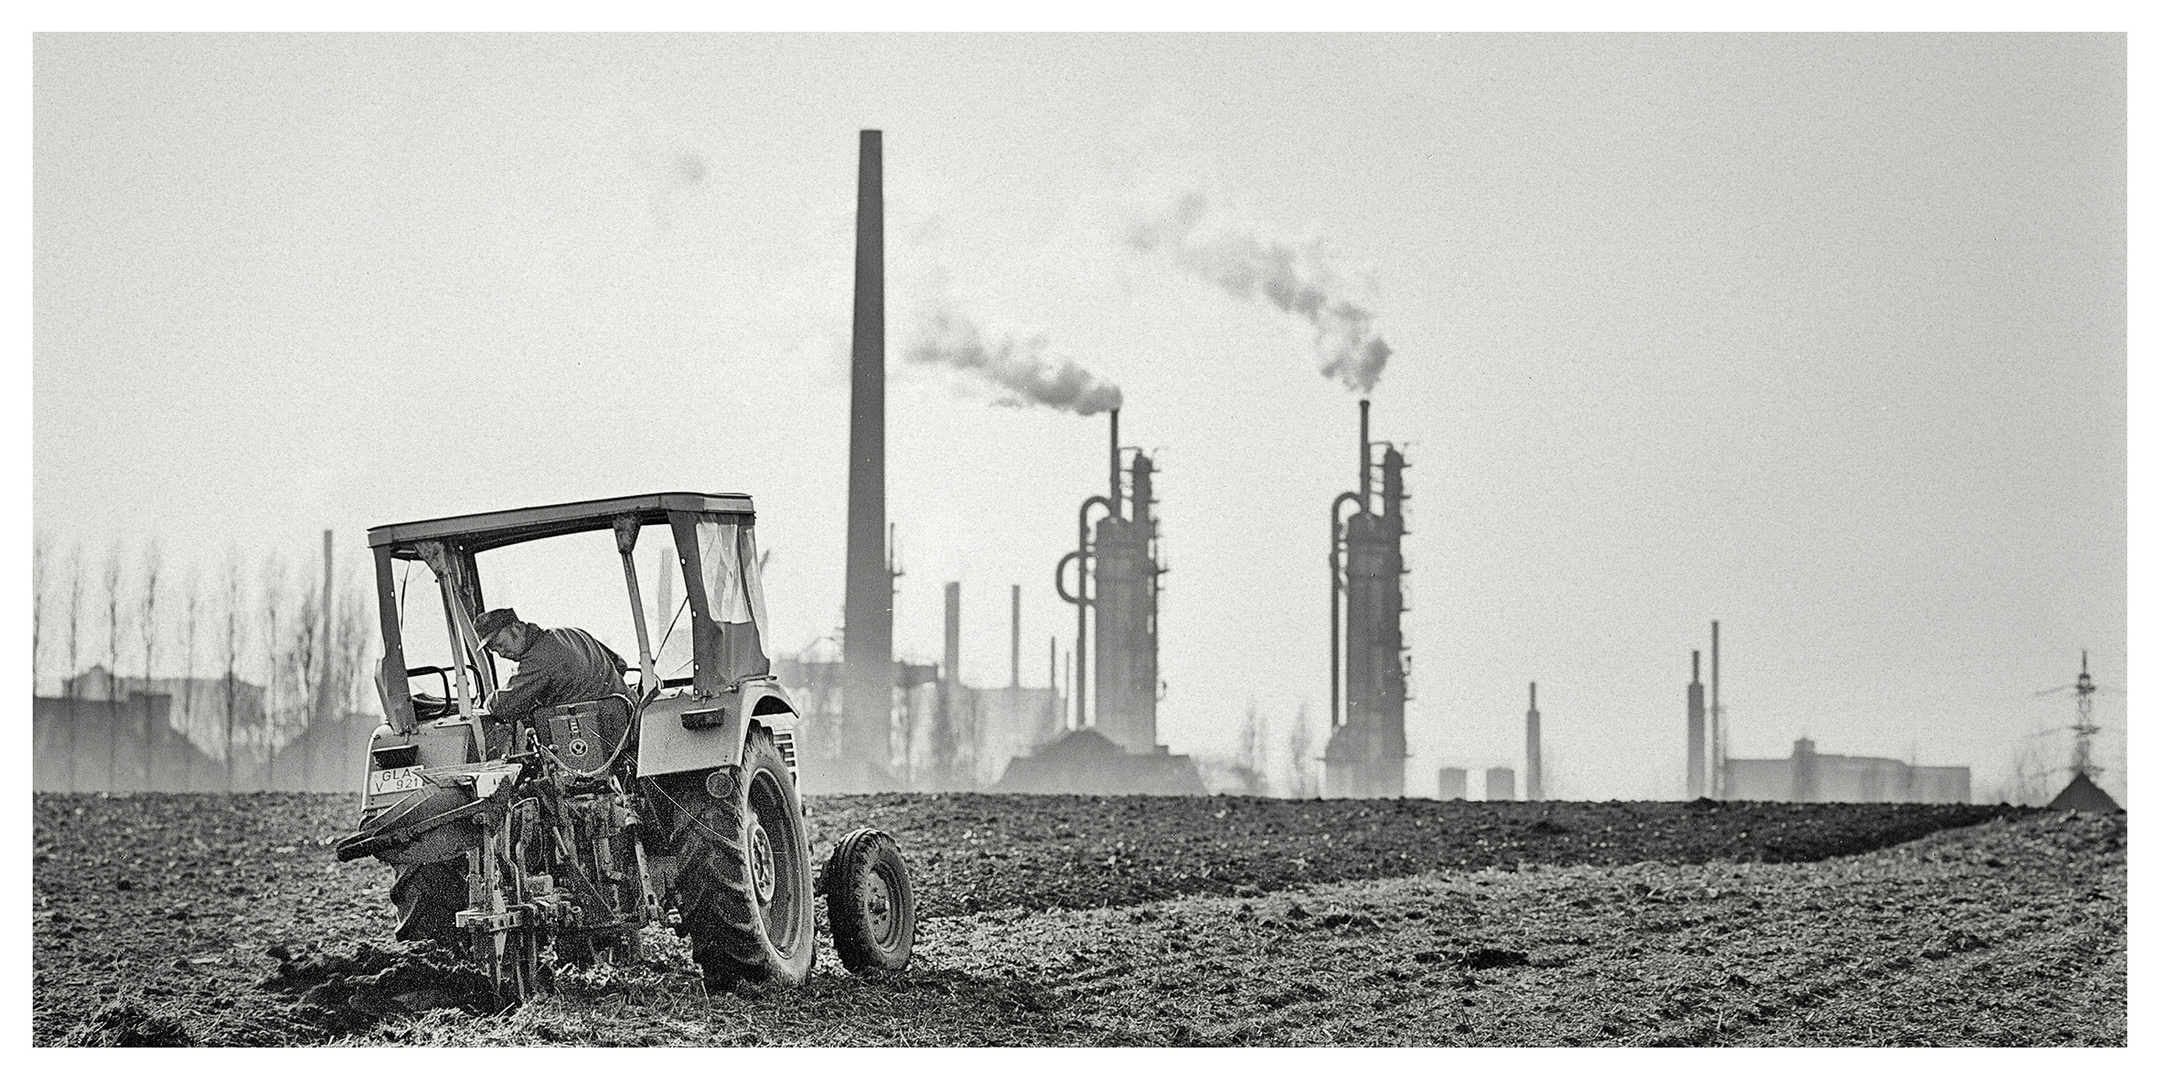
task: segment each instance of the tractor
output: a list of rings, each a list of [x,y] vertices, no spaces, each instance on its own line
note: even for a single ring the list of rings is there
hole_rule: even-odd
[[[370,738],[358,831],[336,843],[339,860],[374,857],[396,866],[407,921],[484,968],[505,1005],[525,1001],[549,965],[624,961],[642,955],[641,936],[663,927],[685,938],[708,987],[719,991],[802,984],[817,952],[815,895],[823,894],[835,949],[849,971],[900,970],[912,952],[915,907],[905,863],[888,833],[862,828],[841,839],[815,879],[798,785],[797,708],[771,672],[752,500],[746,495],[672,492],[391,524],[369,530],[384,652],[376,681],[386,719]],[[636,664],[620,674],[625,693],[549,704],[505,721],[489,714],[491,695],[508,681],[473,626],[485,607],[482,576],[542,617],[584,600],[589,632],[635,642]]]

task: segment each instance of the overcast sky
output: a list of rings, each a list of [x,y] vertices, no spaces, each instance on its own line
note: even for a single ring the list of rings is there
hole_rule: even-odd
[[[1374,436],[1403,446],[1412,467],[1410,793],[1430,794],[1438,766],[1519,764],[1525,683],[1538,681],[1552,791],[1566,797],[1677,797],[1689,656],[1724,622],[1723,688],[1735,756],[1783,756],[1803,734],[1824,750],[1972,765],[1982,795],[2026,744],[2061,758],[2069,702],[2032,693],[2070,680],[2084,647],[2102,684],[2126,683],[2125,49],[2121,36],[1538,36],[880,37],[52,37],[34,44],[34,492],[36,524],[63,545],[158,537],[173,560],[215,563],[233,541],[307,557],[325,527],[355,564],[371,524],[653,489],[748,491],[757,498],[775,643],[791,651],[836,628],[843,592],[852,223],[857,129],[885,131],[890,298],[889,503],[904,566],[895,631],[903,657],[938,655],[944,581],[964,582],[964,679],[1004,683],[1009,585],[1024,586],[1025,681],[1043,683],[1049,634],[1069,645],[1072,612],[1050,590],[1080,500],[1104,487],[1105,418],[1018,404],[963,374],[905,360],[939,317],[1032,341],[1122,390],[1125,441],[1158,453],[1164,544],[1161,737],[1179,752],[1226,750],[1250,702],[1281,732],[1301,703],[1327,715],[1327,505],[1355,481],[1356,393],[1327,375],[1313,323],[1225,286],[1208,250],[1290,251],[1299,274],[1393,349],[1372,391]],[[1132,242],[1182,204],[1207,208],[1191,244]],[[2123,697],[2103,697],[2101,762],[2120,771]],[[546,620],[546,598],[498,596]]]

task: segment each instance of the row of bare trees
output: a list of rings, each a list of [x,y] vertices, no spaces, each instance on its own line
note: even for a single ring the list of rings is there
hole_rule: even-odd
[[[92,545],[78,538],[64,546],[41,530],[33,541],[33,687],[40,696],[122,696],[143,690],[174,695],[173,724],[213,757],[267,756],[318,721],[372,708],[373,614],[365,578],[348,564],[326,586],[321,554],[297,561],[276,550],[252,553],[231,545],[214,564],[169,566],[157,538]],[[112,682],[100,686],[81,677],[101,665]]]
[[[1210,790],[1217,793],[1261,795],[1295,799],[1314,798],[1321,794],[1321,764],[1318,759],[1322,748],[1308,706],[1301,701],[1278,747],[1269,717],[1253,702],[1248,702],[1235,744],[1228,756],[1200,754],[1197,763]]]

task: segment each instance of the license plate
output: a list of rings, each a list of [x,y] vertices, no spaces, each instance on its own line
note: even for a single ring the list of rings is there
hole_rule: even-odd
[[[411,766],[378,770],[368,773],[367,792],[370,797],[420,789],[423,785],[420,766]]]

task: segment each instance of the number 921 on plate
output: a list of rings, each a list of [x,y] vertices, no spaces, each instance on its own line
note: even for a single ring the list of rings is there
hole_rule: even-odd
[[[372,796],[415,790],[422,788],[421,766],[411,766],[376,770],[369,773],[367,780],[367,795]]]

